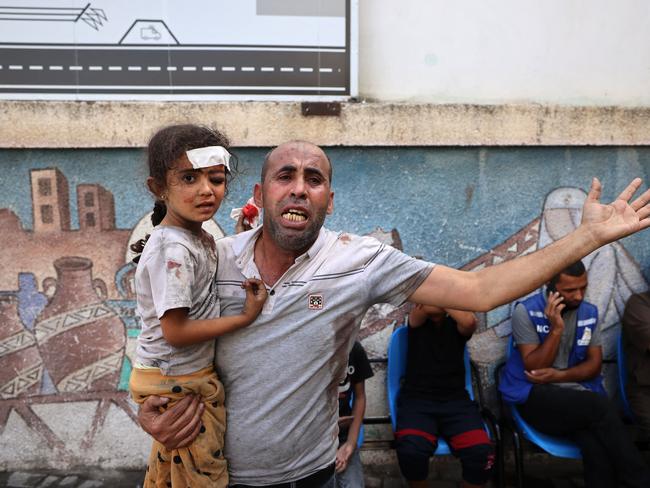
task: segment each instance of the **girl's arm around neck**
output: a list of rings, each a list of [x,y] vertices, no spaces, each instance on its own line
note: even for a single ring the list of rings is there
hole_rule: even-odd
[[[161,324],[163,335],[169,344],[175,347],[183,347],[213,339],[224,334],[249,325],[256,319],[262,309],[267,297],[267,291],[265,285],[258,279],[248,279],[241,283],[246,292],[246,297],[242,313],[237,315],[208,319],[193,320],[188,317],[188,308],[180,308],[167,310],[161,318]]]
[[[175,347],[183,347],[210,340],[227,333],[249,325],[255,318],[248,317],[244,314],[208,319],[195,320],[188,318],[188,308],[169,309],[161,319],[162,331],[166,341],[171,345]]]

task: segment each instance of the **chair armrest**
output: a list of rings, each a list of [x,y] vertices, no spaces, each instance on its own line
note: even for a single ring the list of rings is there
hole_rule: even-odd
[[[480,408],[480,414],[488,428],[490,432],[492,440],[498,443],[502,442],[501,441],[501,428],[499,422],[496,417],[490,409],[486,408]]]
[[[476,387],[477,393],[476,397],[478,400],[479,408],[483,409],[485,402],[483,389],[481,380],[478,368],[474,362],[470,358],[470,363],[469,361],[471,371],[471,375],[473,379],[476,383]]]

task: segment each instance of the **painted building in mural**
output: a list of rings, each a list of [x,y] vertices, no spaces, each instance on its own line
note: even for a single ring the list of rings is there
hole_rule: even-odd
[[[148,231],[152,201],[145,189],[141,152],[132,150],[31,151],[0,151],[0,163],[4,170],[0,198],[0,239],[1,253],[0,299],[0,444],[10,446],[0,454],[0,469],[89,465],[138,468],[144,465],[150,440],[136,425],[135,408],[126,391],[135,339],[139,330],[132,279],[134,270],[128,245]],[[461,149],[383,149],[329,148],[334,165],[335,211],[326,224],[329,228],[372,235],[414,256],[468,270],[476,270],[532,252],[558,239],[578,225],[585,193],[580,187],[596,173],[606,182],[604,199],[612,198],[630,173],[650,177],[650,151],[622,149],[575,150]],[[647,289],[650,267],[650,248],[646,234],[604,247],[585,259],[589,272],[588,299],[599,307],[605,338],[605,358],[613,357],[613,347],[625,302],[630,293]],[[492,370],[502,360],[509,335],[511,304],[481,315],[481,328],[470,344],[472,358],[479,366],[488,398],[493,392]],[[385,358],[390,333],[404,324],[409,307],[380,304],[368,310],[358,336],[372,359]],[[238,150],[242,172],[209,230],[218,237],[233,232],[234,224],[226,215],[247,200],[258,175],[265,148]],[[376,375],[368,383],[368,415],[386,415],[385,363],[374,363]],[[390,439],[390,432],[384,427],[367,426],[366,441]],[[615,166],[598,163],[616,160]]]

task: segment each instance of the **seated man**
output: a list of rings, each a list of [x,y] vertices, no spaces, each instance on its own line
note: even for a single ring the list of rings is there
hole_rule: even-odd
[[[627,302],[623,318],[623,336],[627,367],[627,386],[626,390],[630,405],[638,423],[643,440],[650,440],[650,291],[632,295]]]
[[[335,465],[336,477],[336,487],[341,488],[364,488],[364,483],[363,469],[357,447],[358,439],[363,421],[366,403],[365,388],[365,380],[374,375],[365,351],[362,345],[357,340],[353,345],[349,357],[346,377],[339,385],[339,445],[336,455]]]
[[[440,435],[447,440],[454,455],[460,459],[462,467],[463,488],[484,486],[491,476],[494,462],[494,449],[484,429],[480,413],[475,402],[471,401],[465,388],[464,350],[466,343],[475,331],[477,322],[473,313],[438,308],[433,306],[415,305],[409,319],[407,364],[405,383],[401,390],[398,402],[397,429],[395,433],[397,455],[401,471],[412,488],[426,487],[430,458],[437,447],[437,439]]]
[[[584,265],[579,260],[551,279],[547,286],[546,294],[537,294],[517,304],[512,317],[513,337],[517,346],[508,360],[501,380],[500,391],[507,402],[517,404],[522,417],[542,433],[570,438],[578,444],[582,452],[585,483],[587,487],[612,487],[617,486],[650,487],[650,473],[641,456],[629,438],[615,408],[610,404],[603,387],[601,374],[602,353],[597,308],[584,300],[587,283],[587,275]]]

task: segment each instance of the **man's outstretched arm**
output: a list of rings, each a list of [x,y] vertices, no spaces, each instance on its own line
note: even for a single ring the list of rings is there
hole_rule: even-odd
[[[583,208],[582,224],[573,232],[552,244],[533,253],[475,272],[468,272],[437,265],[423,283],[408,299],[412,302],[448,308],[476,311],[487,311],[525,295],[548,281],[560,271],[603,245],[650,227],[650,189],[630,203],[631,198],[641,185],[640,178],[633,180],[614,202],[608,205],[599,203],[602,186],[595,177]]]

